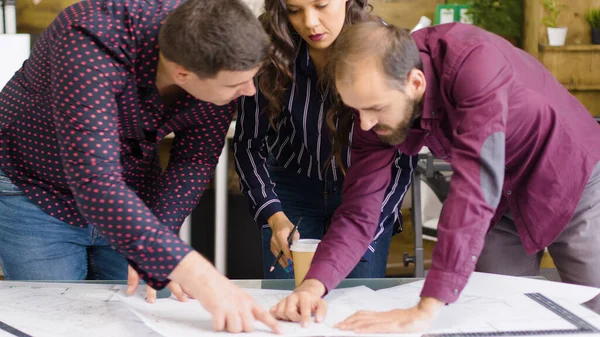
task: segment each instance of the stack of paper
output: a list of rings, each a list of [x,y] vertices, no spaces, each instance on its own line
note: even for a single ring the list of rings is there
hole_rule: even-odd
[[[197,301],[180,302],[173,298],[160,299],[153,305],[144,300],[145,287],[140,287],[134,296],[125,296],[125,286],[21,282],[2,281],[0,285],[0,322],[31,336],[114,336],[125,337],[130,336],[171,337],[229,335],[213,332],[211,316]],[[600,316],[579,305],[600,294],[600,289],[545,281],[475,273],[470,279],[459,300],[443,308],[430,333],[485,332],[528,330],[571,329],[576,327],[523,294],[532,292],[541,293],[594,326],[600,327]],[[375,311],[385,311],[410,308],[417,303],[424,282],[418,281],[396,287],[375,291],[363,286],[359,287],[333,290],[325,297],[329,304],[325,322],[318,324],[314,322],[304,329],[297,323],[281,322],[283,334],[287,336],[347,336],[353,333],[335,329],[334,325],[360,310]],[[254,289],[246,289],[267,311],[292,292],[288,291]],[[257,324],[255,332],[243,336],[259,336],[272,335],[265,325]],[[0,336],[5,332],[0,327]]]
[[[474,273],[458,302],[443,308],[430,333],[455,332],[567,329],[574,329],[572,325],[524,295],[530,292],[540,292],[576,313],[593,324],[600,325],[600,316],[578,305],[600,294],[600,289],[539,280],[518,278],[479,273]],[[313,323],[306,329],[295,323],[281,322],[284,336],[353,336],[352,332],[336,330],[333,326],[359,310],[382,311],[410,308],[418,303],[423,280],[395,287],[376,291],[363,287],[336,289],[327,295],[328,311],[325,321],[321,324]],[[204,336],[223,335],[212,331],[212,322],[209,313],[198,303],[194,301],[183,303],[170,299],[159,300],[155,305],[146,303],[141,296],[120,298],[143,322],[165,337],[176,336],[195,336],[200,334]],[[269,309],[291,293],[290,291],[248,289],[248,291],[264,308]],[[261,324],[256,324],[256,331],[243,336],[263,336],[269,332],[268,328]]]

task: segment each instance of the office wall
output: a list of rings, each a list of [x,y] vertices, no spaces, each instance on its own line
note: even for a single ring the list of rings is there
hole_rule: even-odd
[[[374,7],[374,12],[381,16],[389,22],[402,27],[409,28],[414,26],[423,14],[432,18],[437,4],[444,3],[444,0],[371,0],[370,2]],[[56,16],[63,9],[79,0],[17,0],[17,15],[18,31],[35,35],[40,34]],[[258,14],[262,8],[264,0],[244,0],[254,12]]]
[[[444,4],[445,0],[372,0],[369,2],[373,5],[374,13],[380,16],[388,22],[399,27],[406,28],[412,28],[417,24],[421,16],[426,16],[433,20],[436,6],[439,4]]]
[[[17,30],[22,33],[26,33],[34,35],[39,35],[54,19],[60,11],[72,4],[78,2],[78,0],[43,0],[39,1],[27,0],[17,0]]]
[[[445,0],[369,0],[374,9],[374,13],[382,17],[388,22],[400,27],[407,28],[411,28],[415,26],[422,15],[427,16],[433,19],[434,12],[437,4],[443,4]],[[264,0],[246,0],[250,7],[257,13],[261,11]]]
[[[600,8],[600,0],[558,0],[558,4],[568,6],[557,18],[558,25],[568,28],[565,46],[553,47],[547,46],[547,30],[542,22],[542,18],[547,15],[538,0],[525,0],[524,49],[542,62],[552,73],[594,116],[600,117],[600,72],[597,65],[600,61],[600,45],[591,45],[591,28],[584,18],[587,11],[591,8]]]
[[[585,18],[587,11],[591,8],[600,8],[600,0],[558,0],[559,5],[564,5],[568,7],[558,15],[557,22],[559,26],[569,27],[567,35],[566,44],[591,44],[591,30],[589,25]],[[538,38],[541,43],[547,43],[547,33],[545,27],[540,28]],[[542,8],[538,12],[540,22],[542,17],[547,15]]]
[[[59,12],[70,5],[79,1],[80,0],[17,0],[17,28],[19,32],[32,34],[33,36],[38,35],[52,22]],[[258,13],[262,7],[263,0],[244,0],[255,13]]]

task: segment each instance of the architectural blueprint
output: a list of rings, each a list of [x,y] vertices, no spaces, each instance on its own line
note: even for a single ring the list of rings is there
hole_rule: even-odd
[[[529,292],[542,292],[564,307],[596,326],[600,328],[600,316],[579,305],[600,293],[599,289],[538,280],[474,273],[458,302],[443,308],[429,333],[466,332],[495,332],[499,331],[573,329],[571,324],[523,294]],[[312,323],[308,328],[301,328],[298,324],[282,322],[282,328],[284,336],[347,336],[353,333],[333,329],[334,325],[359,310],[382,311],[410,308],[418,302],[423,280],[377,291],[362,287],[334,290],[327,297],[329,307],[325,321],[321,324]],[[163,301],[160,306],[147,305],[141,296],[121,298],[146,324],[164,336],[191,336],[200,333],[204,336],[223,335],[211,331],[212,325],[209,314],[196,302],[182,303],[174,301]],[[249,291],[264,308],[268,309],[292,292],[286,291],[251,289]],[[255,332],[243,336],[263,336],[268,333],[268,328],[258,323]]]
[[[146,336],[160,336],[147,327],[114,297],[123,286],[109,285],[69,283],[41,283],[1,281],[0,286],[0,321],[32,336],[124,336],[139,336],[142,330]]]
[[[171,298],[160,299],[154,304],[147,304],[144,298],[145,287],[141,286],[133,297],[124,296],[125,286],[74,283],[46,283],[2,281],[0,285],[0,321],[31,336],[124,336],[176,337],[227,335],[227,333],[214,333],[210,316],[197,301],[179,302]],[[572,329],[571,324],[522,294],[530,292],[538,292],[545,295],[594,326],[600,327],[600,316],[579,305],[600,294],[600,289],[529,279],[474,273],[457,303],[444,307],[430,332],[465,332],[566,329]],[[282,322],[282,329],[285,336],[322,336],[353,335],[348,332],[336,330],[333,326],[359,310],[381,311],[409,308],[418,302],[423,282],[417,281],[400,286],[374,291],[364,286],[332,290],[327,297],[329,308],[325,321],[320,324],[313,323],[307,328],[302,328],[299,324]],[[265,309],[269,309],[290,293],[290,291],[257,289],[246,289]],[[243,336],[261,336],[272,335],[265,326],[257,323],[255,332]],[[8,335],[0,328],[0,337]]]
[[[463,291],[458,301],[443,308],[430,333],[446,333],[491,332],[525,330],[527,331],[540,330],[571,329],[575,327],[523,294],[529,292],[540,292],[591,324],[600,328],[600,316],[580,305],[600,293],[600,289],[576,286],[554,282],[475,273]],[[376,300],[381,311],[408,308],[416,304],[423,285],[423,280],[400,286],[381,290],[376,292],[376,296],[381,296]]]
[[[204,336],[220,336],[224,333],[217,333],[212,331],[212,321],[209,313],[197,302],[191,301],[184,303],[168,299],[157,301],[157,305],[148,304],[144,301],[142,296],[123,297],[119,298],[150,327],[165,336],[192,336],[200,334]],[[357,310],[346,306],[339,306],[334,301],[329,303],[329,311],[325,322],[320,324],[312,323],[308,329],[301,328],[298,324],[294,323],[281,322],[282,331],[284,336],[323,336],[348,335],[331,327],[336,323],[354,313]],[[266,310],[270,308],[291,293],[291,291],[255,289],[246,289]],[[260,336],[271,335],[268,328],[262,324],[257,323],[255,333],[245,333],[244,336]]]

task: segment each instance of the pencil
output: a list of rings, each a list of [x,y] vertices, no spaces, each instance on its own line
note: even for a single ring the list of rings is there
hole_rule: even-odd
[[[296,225],[294,225],[294,227],[292,231],[289,235],[287,239],[288,243],[288,247],[289,245],[290,247],[291,241],[298,227],[302,220],[302,218],[300,218],[300,219]],[[271,267],[270,266],[269,272],[273,272],[273,271],[275,268],[280,259],[283,255],[283,251],[281,249],[277,257]]]

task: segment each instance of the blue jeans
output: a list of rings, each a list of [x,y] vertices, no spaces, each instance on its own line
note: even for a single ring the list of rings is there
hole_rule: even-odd
[[[274,162],[273,158],[269,158],[268,169],[272,180],[276,185],[275,189],[282,204],[283,211],[292,223],[296,224],[301,217],[303,219],[298,228],[301,238],[312,239],[322,239],[326,231],[330,221],[336,209],[341,203],[342,180],[325,182],[299,175],[284,168]],[[385,276],[387,261],[392,233],[393,224],[387,224],[386,231],[378,237],[375,251],[369,260],[361,259],[348,276],[348,278],[381,278]],[[270,242],[273,231],[265,224],[262,228],[263,271],[265,279],[294,279],[293,271],[288,273],[278,264],[273,272],[269,272],[269,268],[273,264],[275,257],[270,249]]]
[[[83,228],[72,226],[53,217],[44,212],[34,203],[0,171],[0,260],[5,278],[11,280],[122,280],[127,279],[128,264],[125,258],[111,248],[107,241],[103,239],[93,225]]]

